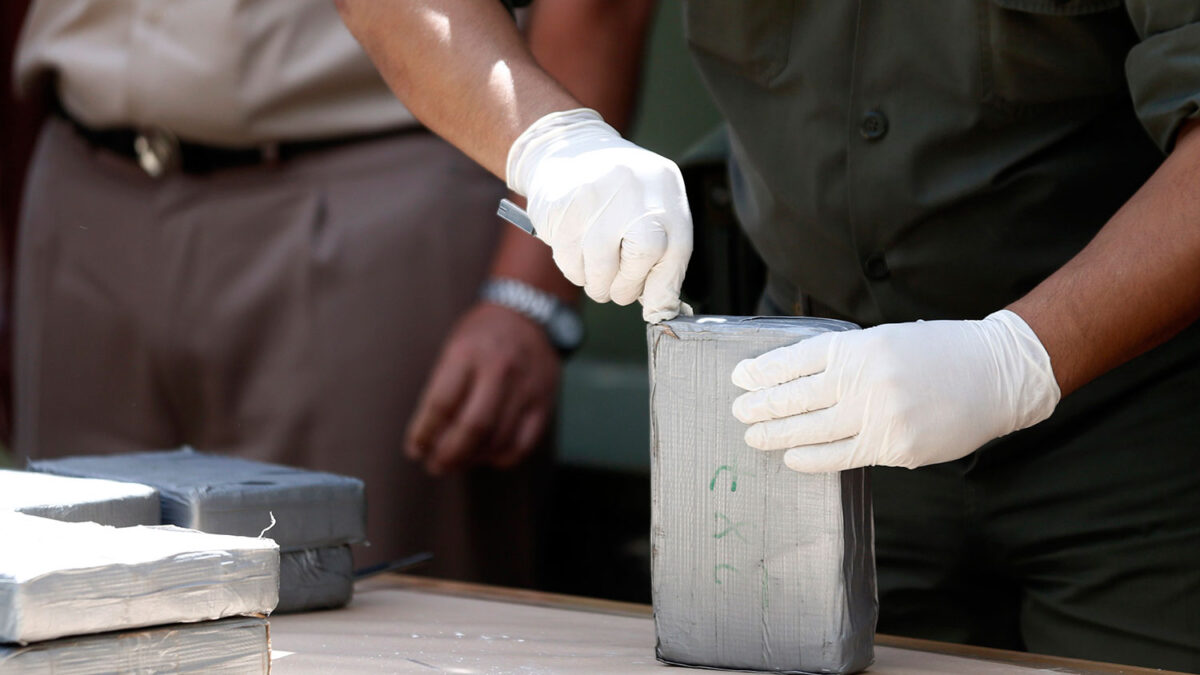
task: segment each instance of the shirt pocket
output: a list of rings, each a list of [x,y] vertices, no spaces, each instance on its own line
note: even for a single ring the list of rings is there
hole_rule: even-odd
[[[743,77],[767,87],[782,73],[788,62],[795,0],[689,0],[684,3],[685,36],[691,49],[723,62]]]
[[[1125,56],[1137,38],[1121,0],[983,0],[981,29],[983,89],[986,102],[1011,112],[1083,104],[1096,99],[1129,95],[1124,73]]]

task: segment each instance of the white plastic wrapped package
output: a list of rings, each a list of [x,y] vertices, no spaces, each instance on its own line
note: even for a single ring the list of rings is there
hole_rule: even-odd
[[[22,646],[0,646],[0,672],[28,675],[109,675],[113,673],[166,673],[206,675],[216,673],[247,675],[269,672],[270,656],[268,626],[266,619],[238,617],[203,623],[179,624],[77,637],[68,637]]]
[[[828,474],[799,474],[784,467],[781,453],[761,452],[744,443],[745,426],[732,416],[731,403],[741,392],[729,379],[737,362],[824,332],[855,329],[853,324],[808,317],[683,317],[648,327],[651,392],[652,501],[652,590],[659,660],[671,663],[706,667],[796,673],[851,673],[871,664],[877,608],[870,493],[865,469]]]
[[[93,522],[116,527],[160,524],[159,494],[155,489],[141,484],[104,480],[56,476],[26,471],[0,470],[0,511],[12,511],[70,522]]]
[[[269,613],[278,602],[279,556],[277,544],[268,539],[215,535],[167,526],[115,528],[91,523],[69,523],[12,512],[0,512],[0,529],[5,539],[0,551],[0,642],[26,643],[62,637],[169,623],[205,621],[236,615]]]

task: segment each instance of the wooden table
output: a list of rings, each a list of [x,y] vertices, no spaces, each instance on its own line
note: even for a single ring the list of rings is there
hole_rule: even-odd
[[[674,675],[691,669],[662,665],[654,659],[654,626],[649,606],[396,575],[389,575],[359,583],[352,605],[339,610],[270,617],[274,673],[281,675],[316,673],[395,673],[472,675],[497,673],[546,674],[569,673]],[[875,664],[866,672],[882,675],[1029,675],[1039,673],[1162,675],[1161,671],[879,635],[876,642]]]

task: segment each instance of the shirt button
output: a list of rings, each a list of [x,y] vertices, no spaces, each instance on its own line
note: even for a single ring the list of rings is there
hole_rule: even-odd
[[[863,264],[864,271],[867,277],[872,280],[879,281],[890,277],[890,271],[885,258],[881,252],[868,257]]]
[[[873,141],[881,138],[887,133],[888,127],[887,117],[881,112],[877,110],[871,110],[866,113],[863,118],[860,125],[860,132],[864,139]]]

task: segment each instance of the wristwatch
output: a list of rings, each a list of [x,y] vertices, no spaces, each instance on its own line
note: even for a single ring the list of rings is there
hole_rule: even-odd
[[[483,285],[480,295],[481,300],[511,309],[538,323],[546,332],[551,343],[564,357],[577,349],[583,341],[584,331],[581,316],[576,310],[553,295],[524,282],[506,278],[491,278]]]

